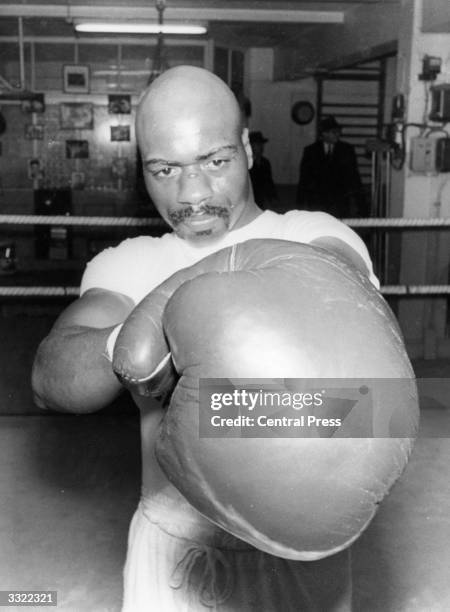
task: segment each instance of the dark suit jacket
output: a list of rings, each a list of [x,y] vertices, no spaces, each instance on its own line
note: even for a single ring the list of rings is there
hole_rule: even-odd
[[[300,174],[297,192],[297,203],[300,208],[305,208],[309,210],[322,210],[341,218],[358,214],[358,202],[362,194],[361,182],[354,149],[352,145],[343,141],[339,141],[335,144],[331,155],[326,156],[323,142],[319,140],[305,148],[300,166]]]
[[[277,199],[277,194],[275,185],[272,177],[272,173],[270,161],[266,158],[262,156],[259,160],[255,159],[252,167],[250,170],[250,176],[253,188],[255,201],[263,210],[267,204],[270,204]]]

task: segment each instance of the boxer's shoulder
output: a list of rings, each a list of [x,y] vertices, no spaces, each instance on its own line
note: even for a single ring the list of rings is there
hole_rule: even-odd
[[[267,220],[272,224],[272,233],[277,234],[277,238],[306,243],[320,235],[325,235],[331,232],[339,232],[340,226],[345,225],[329,214],[322,212],[314,212],[302,210],[289,210],[283,213],[273,213],[273,217]]]
[[[283,239],[321,246],[327,249],[327,242],[329,250],[338,254],[343,251],[350,249],[355,252],[357,260],[362,260],[361,264],[356,266],[361,269],[366,269],[372,283],[379,289],[380,284],[374,273],[371,259],[366,246],[358,234],[347,225],[330,214],[320,211],[315,212],[307,211],[291,210],[284,214],[284,224],[282,236]],[[352,256],[347,258],[351,260]]]
[[[176,256],[176,238],[169,233],[159,237],[143,236],[127,239],[115,246],[110,247],[97,254],[88,264],[82,278],[80,291],[81,295],[91,288],[101,288],[122,293],[131,297],[136,303],[173,272],[171,263]]]
[[[310,211],[293,209],[295,210],[290,210],[281,215],[283,221],[283,225],[289,227],[299,227],[307,229],[317,226],[336,227],[343,224],[330,214],[322,211]]]
[[[121,258],[128,256],[134,257],[141,255],[146,255],[150,252],[155,253],[153,252],[167,248],[173,248],[173,245],[176,241],[174,233],[169,232],[159,237],[144,235],[123,240],[118,245],[107,248],[94,257],[93,261],[100,258],[108,258],[112,257]]]
[[[136,262],[136,258],[140,259],[148,257],[148,255],[153,255],[164,248],[168,241],[164,240],[164,236],[159,238],[148,236],[141,236],[133,238],[128,238],[122,241],[118,245],[108,247],[98,253],[91,259],[87,265],[87,270],[100,266],[106,267],[109,266],[125,266],[132,262]]]

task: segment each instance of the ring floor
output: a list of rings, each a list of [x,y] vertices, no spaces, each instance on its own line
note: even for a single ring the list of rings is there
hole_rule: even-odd
[[[53,319],[43,308],[33,316],[12,311],[0,318],[2,376],[0,380],[0,590],[57,590],[59,611],[70,612],[119,612],[122,593],[121,574],[125,554],[128,525],[138,500],[140,472],[139,428],[137,414],[131,403],[124,397],[108,410],[94,415],[78,416],[42,413],[33,406],[29,382],[32,359],[38,343],[48,331]],[[429,398],[422,406],[420,435],[405,473],[384,502],[373,522],[353,547],[354,612],[447,612],[450,608],[450,406],[449,402]],[[421,361],[413,363],[418,377],[449,380],[450,361]]]

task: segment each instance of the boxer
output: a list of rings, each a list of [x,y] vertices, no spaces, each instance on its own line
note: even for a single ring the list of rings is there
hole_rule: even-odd
[[[291,211],[283,215],[260,210],[254,202],[248,171],[252,163],[251,148],[236,99],[224,83],[208,71],[182,65],[164,72],[143,94],[136,114],[136,133],[142,157],[146,187],[162,217],[173,230],[158,239],[146,236],[130,239],[97,255],[88,265],[81,282],[80,297],[62,313],[36,353],[32,378],[35,401],[40,407],[85,414],[105,407],[125,389],[111,366],[122,324],[142,315],[138,305],[148,297],[160,310],[147,316],[147,336],[161,338],[161,316],[170,297],[178,336],[170,341],[183,344],[183,351],[189,351],[183,332],[198,338],[206,319],[197,317],[211,293],[205,284],[195,310],[183,308],[194,301],[199,284],[192,285],[194,294],[181,294],[180,303],[172,293],[181,278],[172,280],[215,253],[255,239],[285,241],[311,245],[307,248],[326,254],[321,266],[341,267],[348,283],[353,277],[371,284],[369,301],[375,298],[378,285],[366,247],[353,230],[326,214]],[[142,497],[131,524],[124,576],[124,612],[202,610],[351,610],[350,539],[327,549],[327,537],[318,559],[307,561],[284,557],[272,549],[257,548],[265,536],[273,541],[278,536],[263,525],[255,525],[256,538],[249,539],[226,508],[219,518],[219,506],[210,512],[194,487],[195,445],[181,411],[168,406],[173,381],[182,373],[174,370],[165,345],[154,344],[160,363],[159,392],[142,396],[140,381],[131,392],[140,410],[142,446]],[[180,430],[176,440],[170,441],[166,435],[174,425]],[[234,457],[223,455],[215,459],[215,468]],[[245,293],[245,282],[236,292],[236,305]],[[319,362],[330,358],[323,352],[316,356]],[[397,331],[388,341],[397,347]],[[251,530],[251,516],[241,514]],[[179,464],[174,457],[186,451]],[[228,376],[218,368],[213,371],[220,376]],[[241,349],[244,354],[246,339],[242,337]],[[215,314],[206,310],[208,322]],[[318,259],[309,272],[313,277]],[[236,377],[247,371],[237,368]],[[345,342],[339,347],[345,357]],[[302,479],[297,486],[301,496]],[[271,530],[277,520],[271,517]],[[313,512],[321,511],[312,503]],[[307,545],[316,547],[317,540]]]

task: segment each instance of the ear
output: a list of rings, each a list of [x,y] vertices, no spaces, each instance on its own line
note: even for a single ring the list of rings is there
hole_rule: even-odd
[[[253,154],[249,139],[249,135],[248,128],[244,127],[242,132],[241,139],[247,158],[248,162],[248,167],[249,171],[252,168],[253,164]]]

